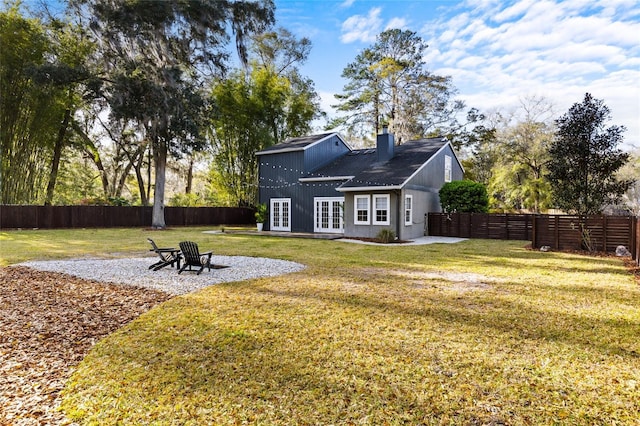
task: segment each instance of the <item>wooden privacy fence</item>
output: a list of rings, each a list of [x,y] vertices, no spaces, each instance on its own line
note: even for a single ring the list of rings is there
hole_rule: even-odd
[[[40,228],[44,229],[63,228],[93,228],[116,227],[149,227],[152,223],[152,207],[134,206],[51,206],[1,205],[0,210],[0,229],[21,228]],[[165,207],[165,221],[168,226],[184,226],[233,224],[242,225],[255,223],[252,209],[248,208],[216,207]]]
[[[428,213],[428,235],[457,237],[531,241],[534,248],[546,246],[556,250],[578,250],[585,249],[583,236],[587,237],[594,251],[614,252],[619,245],[623,245],[634,254],[636,260],[640,259],[640,246],[636,243],[640,240],[639,219],[629,216],[590,216],[582,218],[570,215],[493,214],[469,213]]]
[[[640,266],[640,217],[636,219],[636,236],[634,240],[635,242],[635,251],[632,247],[631,252],[632,254],[633,252],[633,258],[636,262],[637,265]]]
[[[637,218],[630,216],[607,216],[603,215],[582,217],[570,215],[535,215],[532,245],[536,249],[548,245],[551,249],[564,250],[578,250],[590,248],[594,251],[614,252],[618,246],[623,245],[633,253],[635,252],[637,239],[636,232]]]
[[[509,240],[531,240],[532,236],[532,215],[524,214],[494,214],[472,213],[428,213],[428,235],[437,236],[445,236],[467,238],[479,238]]]

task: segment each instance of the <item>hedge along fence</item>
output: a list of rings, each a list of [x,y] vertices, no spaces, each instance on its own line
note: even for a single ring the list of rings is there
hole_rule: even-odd
[[[636,259],[640,259],[640,249],[637,243],[640,239],[640,232],[638,228],[638,219],[630,216],[589,216],[582,219],[578,216],[566,215],[497,214],[467,213],[429,213],[428,218],[428,235],[470,238],[478,238],[531,241],[534,248],[546,246],[556,250],[584,250],[582,223],[593,251],[615,252],[617,246],[622,245],[635,254]]]
[[[66,228],[142,227],[150,227],[152,223],[152,207],[148,206],[51,206],[1,205],[0,210],[0,229],[23,228],[39,228],[43,229]],[[249,208],[221,207],[165,207],[165,221],[168,226],[226,225],[243,225],[254,224],[254,210]]]

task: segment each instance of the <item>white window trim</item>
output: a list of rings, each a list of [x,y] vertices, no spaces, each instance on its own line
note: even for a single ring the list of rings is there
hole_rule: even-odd
[[[451,182],[452,180],[452,157],[448,155],[445,155],[444,160],[445,161],[444,166],[444,181],[447,182]]]
[[[344,221],[342,208],[344,207],[344,197],[314,197],[314,232],[319,233],[325,232],[326,233],[344,233]],[[341,206],[341,210],[339,218],[339,228],[337,229],[330,225],[329,228],[322,228],[319,224],[320,219],[317,208],[319,203],[324,201],[329,202],[329,219],[330,223],[334,220],[332,209],[334,203],[338,202]]]
[[[405,195],[404,210],[404,224],[407,226],[412,225],[413,221],[413,195],[409,194]],[[408,210],[407,207],[407,200],[410,200],[410,207]],[[409,213],[409,217],[407,221],[407,212]]]
[[[370,195],[354,195],[354,225],[369,225],[371,218],[371,212]],[[367,221],[358,221],[358,199],[366,199],[367,209]]]
[[[271,198],[270,201],[270,209],[269,213],[270,221],[270,230],[275,231],[280,231],[291,232],[291,198]],[[274,210],[274,203],[280,203],[280,207],[282,207],[282,204],[286,202],[287,204],[287,208],[288,226],[282,226],[278,224],[280,226],[275,226],[274,219],[275,219],[273,214]],[[282,216],[283,214],[282,211],[280,212],[281,218],[280,223],[282,223]]]
[[[390,194],[377,194],[373,195],[372,212],[371,211],[372,220],[374,225],[390,225]],[[380,198],[386,199],[386,221],[378,221],[377,218],[376,200]]]

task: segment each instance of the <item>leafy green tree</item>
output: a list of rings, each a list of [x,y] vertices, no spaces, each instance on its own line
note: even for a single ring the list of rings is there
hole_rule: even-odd
[[[255,67],[248,76],[240,69],[215,85],[212,91],[213,105],[211,139],[213,147],[214,159],[211,177],[219,197],[227,205],[253,205],[257,200],[258,170],[256,152],[287,138],[307,133],[317,110],[313,103],[309,101],[295,89],[288,78],[277,75],[272,68]]]
[[[611,119],[610,109],[600,100],[594,99],[591,94],[586,93],[583,102],[574,104],[565,115],[556,120],[557,130],[549,152],[551,159],[549,163],[549,177],[553,191],[554,200],[557,207],[567,212],[582,215],[599,214],[607,204],[615,204],[630,186],[632,181],[618,179],[617,173],[628,160],[629,155],[616,147],[623,141],[624,126],[611,126],[605,129],[605,123]]]
[[[383,124],[387,124],[399,142],[436,133],[441,134],[455,120],[454,115],[463,108],[464,103],[452,101],[455,91],[451,83],[451,78],[432,74],[427,69],[423,58],[427,45],[416,33],[408,30],[390,29],[379,34],[375,44],[358,54],[354,61],[346,66],[341,76],[349,81],[343,88],[343,93],[335,96],[339,102],[336,106],[337,110],[346,114],[333,121],[330,126],[346,126],[352,133],[357,129],[361,134],[375,135],[381,128]]]
[[[476,180],[485,184],[489,190],[491,208],[506,211],[520,210],[524,209],[535,212],[542,212],[550,207],[550,188],[547,177],[548,173],[547,164],[549,160],[548,150],[553,137],[552,106],[544,97],[528,97],[521,100],[521,107],[508,114],[497,111],[484,118],[482,128],[487,130],[473,141],[473,154],[468,163],[470,167],[465,171]]]
[[[152,227],[164,229],[164,193],[167,156],[200,149],[204,146],[202,128],[205,103],[198,89],[201,85],[202,71],[208,69],[216,73],[224,71],[228,54],[225,50],[229,29],[235,34],[236,47],[242,61],[247,62],[246,36],[264,31],[273,22],[274,5],[271,0],[253,1],[218,0],[214,2],[204,1],[133,0],[125,2],[114,2],[107,0],[75,0],[79,13],[88,13],[101,48],[100,54],[103,59],[107,76],[102,93],[107,98],[114,118],[135,120],[139,123],[151,145],[154,159],[155,179]]]
[[[34,78],[40,85],[47,85],[61,92],[60,103],[64,112],[57,130],[52,157],[44,205],[50,205],[52,201],[56,184],[58,171],[63,150],[71,144],[71,131],[74,126],[75,115],[87,99],[91,98],[89,87],[95,78],[85,65],[95,46],[87,38],[84,29],[76,25],[52,19],[48,26],[53,54],[52,60],[37,69]]]
[[[60,121],[65,114],[64,92],[55,86],[38,84],[34,78],[36,70],[45,65],[48,57],[53,56],[52,45],[45,25],[41,20],[24,16],[18,2],[0,13],[0,87],[0,202],[4,204],[27,204],[42,200],[44,196],[47,175],[46,171],[58,131]]]
[[[300,74],[298,66],[306,60],[311,46],[308,39],[297,39],[284,28],[258,35],[252,39],[250,65],[247,70],[238,70],[226,79],[221,79],[212,89],[211,139],[214,153],[213,167],[210,174],[213,189],[219,203],[230,205],[254,205],[257,200],[258,176],[256,152],[291,137],[309,133],[313,120],[321,115],[319,100],[312,81]]]
[[[486,213],[488,210],[488,196],[485,186],[479,183],[466,180],[449,182],[443,185],[439,192],[440,201],[443,211],[448,213],[452,212],[465,213]]]
[[[640,216],[640,149],[636,148],[635,151],[631,152],[629,161],[621,168],[619,175],[621,179],[627,180],[632,182],[631,186],[628,189],[623,196],[624,205],[634,216]]]

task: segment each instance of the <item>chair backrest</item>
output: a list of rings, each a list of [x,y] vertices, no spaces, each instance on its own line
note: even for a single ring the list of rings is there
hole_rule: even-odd
[[[200,258],[198,246],[195,242],[188,241],[184,241],[179,243],[180,249],[185,259],[186,264],[194,266],[201,266],[202,262]]]
[[[151,245],[153,249],[153,250],[157,252],[158,250],[158,248],[154,241],[150,238],[147,238],[147,239]]]

